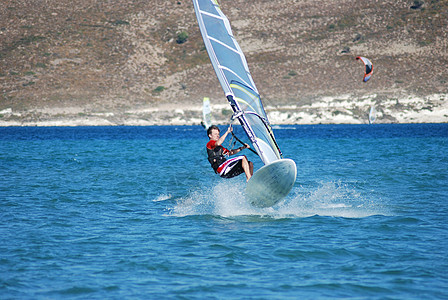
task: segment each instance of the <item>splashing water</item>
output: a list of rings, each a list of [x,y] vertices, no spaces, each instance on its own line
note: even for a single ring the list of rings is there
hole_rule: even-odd
[[[303,187],[295,189],[296,195],[286,200],[279,205],[278,212],[280,215],[294,217],[304,217],[316,215],[325,216],[353,218],[361,218],[376,215],[384,215],[388,214],[382,206],[381,199],[371,199],[375,196],[371,194],[364,195],[358,191],[355,187],[339,182],[321,182],[317,188],[305,188]]]
[[[160,194],[160,195],[151,201],[156,202],[164,201],[168,200],[172,198],[171,194]]]
[[[361,218],[376,215],[385,215],[387,214],[382,207],[380,199],[376,201],[370,199],[373,195],[363,195],[354,188],[340,182],[323,182],[317,187],[308,188],[302,187],[296,187],[285,200],[274,206],[269,208],[259,208],[251,206],[245,198],[244,192],[245,188],[245,183],[234,180],[221,181],[216,185],[210,188],[201,188],[193,191],[188,196],[177,199],[175,206],[170,209],[170,215],[179,217],[193,215],[211,215],[225,217],[248,216],[257,216],[275,218],[275,219],[286,218],[307,217],[316,215],[325,216],[353,218]]]

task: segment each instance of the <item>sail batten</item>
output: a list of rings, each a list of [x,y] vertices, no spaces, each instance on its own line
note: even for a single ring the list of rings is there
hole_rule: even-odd
[[[228,48],[229,50],[233,51],[238,54],[240,53],[236,50],[232,48],[228,45],[210,36],[207,37],[210,39],[210,40],[215,42],[223,46]]]
[[[225,70],[232,73],[234,75],[242,82],[246,85],[249,85],[249,83],[245,82],[243,78],[241,77],[236,73],[232,70],[226,67],[222,67],[224,66],[220,67],[224,70]],[[232,88],[232,86],[230,83],[230,87]]]
[[[201,33],[208,53],[216,74],[226,96],[234,112],[238,114],[238,119],[251,142],[265,165],[277,160],[281,159],[281,154],[276,142],[257,89],[250,73],[246,59],[239,45],[235,39],[231,29],[230,22],[221,10],[216,0],[192,0],[194,5],[196,15]]]

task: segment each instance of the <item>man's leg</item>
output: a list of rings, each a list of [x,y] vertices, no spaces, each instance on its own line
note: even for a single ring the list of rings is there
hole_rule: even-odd
[[[243,156],[242,163],[242,167],[245,173],[246,177],[246,181],[249,181],[253,173],[253,165],[251,161],[249,165],[249,163],[246,156]]]

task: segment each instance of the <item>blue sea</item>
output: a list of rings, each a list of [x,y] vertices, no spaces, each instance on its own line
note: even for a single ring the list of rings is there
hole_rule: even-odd
[[[196,126],[109,127],[0,127],[0,299],[448,299],[448,124],[376,124],[371,125],[306,125],[274,126],[274,132],[284,157],[293,159],[298,167],[297,180],[290,195],[276,206],[262,209],[251,207],[244,197],[245,175],[226,180],[215,175],[206,158],[205,144],[208,140],[204,128]],[[258,157],[244,149],[257,170],[262,164]]]

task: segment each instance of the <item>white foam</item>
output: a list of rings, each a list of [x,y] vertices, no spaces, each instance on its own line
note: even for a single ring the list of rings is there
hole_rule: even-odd
[[[268,217],[276,219],[285,218],[303,218],[317,215],[324,216],[355,218],[362,218],[374,215],[388,215],[380,199],[370,200],[373,195],[362,195],[356,188],[340,182],[323,182],[317,187],[308,188],[296,186],[288,197],[277,205],[271,208],[258,208],[251,206],[244,196],[245,182],[238,177],[230,180],[220,180],[214,187],[201,187],[191,192],[188,196],[177,199],[176,204],[170,210],[170,215],[179,217],[195,215],[210,215],[223,217],[254,216]]]
[[[158,195],[157,198],[156,198],[151,201],[156,202],[165,201],[170,199],[172,198],[171,194],[160,194],[162,195]]]
[[[369,199],[374,195],[364,195],[358,191],[355,187],[339,182],[322,182],[318,187],[308,188],[301,187],[296,190],[299,194],[291,199],[287,199],[278,209],[279,215],[303,217],[316,215],[323,216],[354,218],[362,218],[374,215],[387,215],[380,198],[373,201]]]
[[[201,187],[197,190],[191,192],[188,196],[178,199],[176,204],[172,211],[172,215],[176,216],[199,215],[215,215],[225,217],[232,217],[244,215],[258,215],[257,211],[246,201],[243,193],[245,185],[244,181],[237,177],[229,180],[220,180],[214,187]]]

